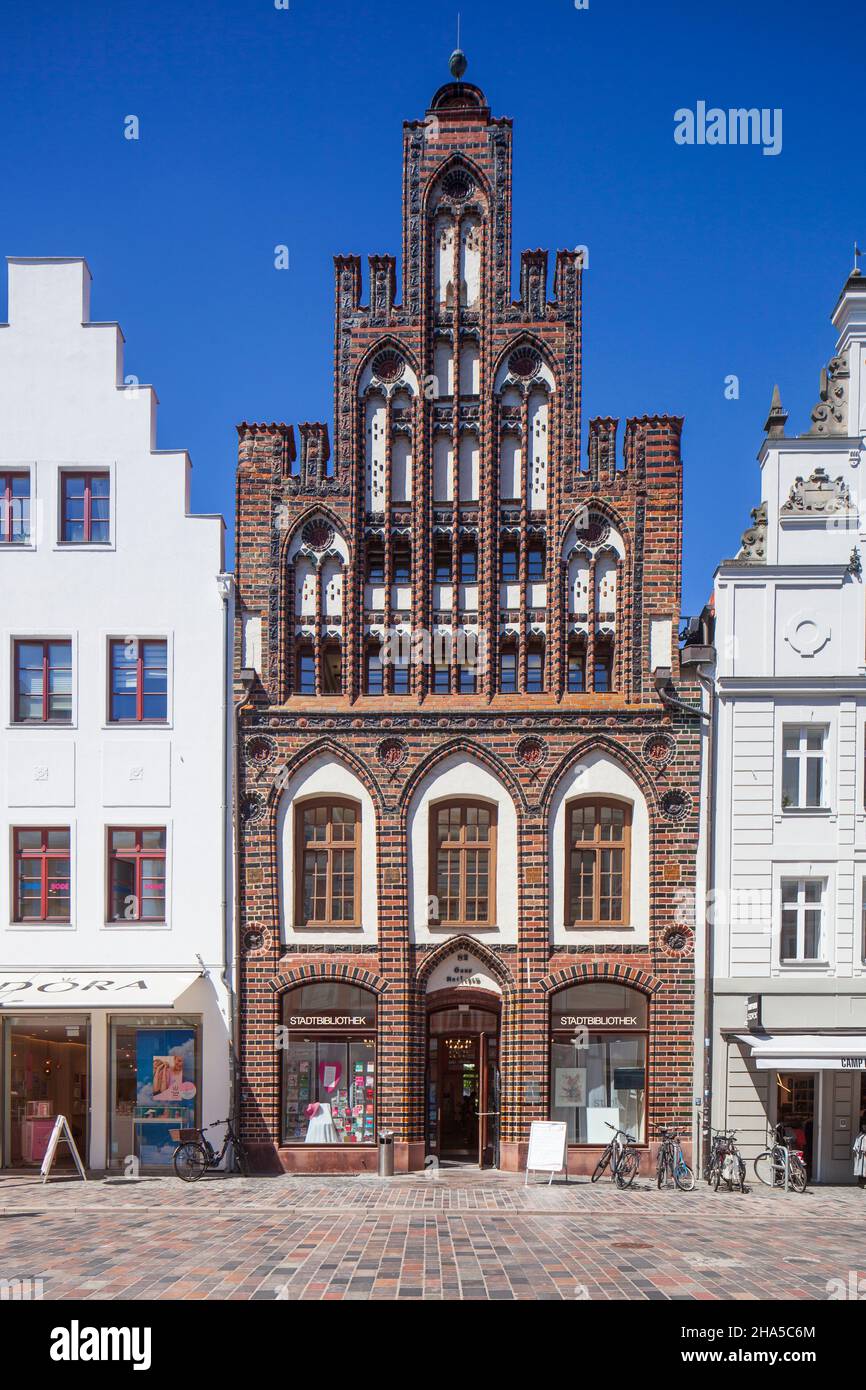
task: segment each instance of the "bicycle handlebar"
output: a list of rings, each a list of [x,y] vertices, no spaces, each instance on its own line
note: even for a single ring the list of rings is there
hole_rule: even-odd
[[[623,1135],[625,1139],[632,1143],[637,1143],[636,1138],[627,1132],[612,1125],[608,1122],[605,1122],[606,1126],[612,1130],[613,1130],[616,1135]]]

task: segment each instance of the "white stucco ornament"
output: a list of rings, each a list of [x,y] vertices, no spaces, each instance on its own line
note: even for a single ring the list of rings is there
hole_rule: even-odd
[[[831,629],[824,616],[814,610],[800,610],[789,619],[785,631],[785,639],[793,649],[805,658],[812,657],[830,641]]]

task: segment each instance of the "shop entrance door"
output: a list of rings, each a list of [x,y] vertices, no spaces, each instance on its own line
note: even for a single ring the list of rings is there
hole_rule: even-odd
[[[427,1150],[442,1162],[490,1167],[498,1165],[499,1079],[498,1068],[498,1015],[483,1010],[450,1008],[434,1012],[429,1016],[427,1082]]]
[[[802,1151],[810,1183],[815,1180],[816,1096],[816,1073],[786,1072],[777,1075],[777,1120],[784,1124],[786,1133],[793,1135],[796,1147]]]
[[[23,1015],[3,1020],[3,1050],[5,1110],[3,1163],[9,1167],[38,1168],[41,1164],[57,1115],[65,1115],[82,1160],[87,1165],[87,1143],[89,1096],[89,1032],[87,1019],[28,1017]],[[58,1145],[55,1168],[73,1167],[73,1160],[67,1145]]]

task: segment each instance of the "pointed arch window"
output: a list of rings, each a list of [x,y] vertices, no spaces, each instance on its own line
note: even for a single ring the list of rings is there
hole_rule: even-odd
[[[430,921],[433,925],[454,927],[471,926],[492,926],[495,922],[496,841],[497,827],[496,806],[466,799],[433,804],[430,811],[430,873],[429,892],[435,909]]]
[[[296,923],[303,926],[316,925],[352,926],[361,923],[360,863],[361,808],[356,802],[341,798],[316,798],[298,804],[295,813],[296,844],[295,851]]]
[[[626,925],[629,920],[630,859],[632,811],[628,803],[607,798],[591,798],[569,802],[566,815],[566,926]]]

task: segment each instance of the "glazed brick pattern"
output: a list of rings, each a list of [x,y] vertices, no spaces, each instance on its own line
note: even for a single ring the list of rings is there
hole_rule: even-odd
[[[557,253],[552,302],[546,298],[547,253],[523,253],[518,301],[510,294],[511,124],[491,117],[482,100],[473,108],[459,105],[468,89],[449,87],[424,120],[404,126],[403,303],[397,303],[394,258],[370,257],[369,304],[362,305],[360,259],[336,258],[333,459],[326,425],[301,423],[299,458],[290,424],[239,426],[236,672],[242,668],[244,619],[261,618],[261,671],[248,696],[238,682],[239,730],[242,1125],[264,1160],[279,1145],[281,1060],[273,1044],[283,991],[304,979],[341,978],[371,989],[378,998],[378,1125],[395,1129],[399,1166],[419,1166],[424,1154],[425,982],[436,963],[461,944],[483,960],[502,990],[500,1045],[503,1163],[519,1165],[532,1119],[548,1117],[550,992],[567,983],[594,978],[629,982],[650,996],[649,1120],[691,1126],[694,984],[692,931],[681,919],[694,887],[700,776],[700,720],[660,704],[648,662],[652,618],[679,619],[682,531],[681,419],[652,415],[627,421],[621,459],[615,419],[590,421],[587,466],[580,466],[580,266],[574,252]],[[407,696],[370,697],[362,693],[364,548],[371,533],[365,503],[363,418],[357,403],[358,379],[375,351],[399,350],[422,381],[430,369],[435,332],[449,327],[453,335],[478,332],[481,384],[475,418],[481,446],[481,487],[477,505],[481,625],[498,647],[500,517],[497,404],[492,385],[499,363],[517,346],[528,343],[554,364],[555,389],[550,401],[547,511],[540,517],[520,507],[521,584],[529,523],[546,527],[548,591],[545,694],[524,693],[528,614],[520,613],[520,694],[497,695],[495,661],[476,695],[432,695],[423,672]],[[487,946],[482,932],[422,947],[409,934],[407,814],[414,790],[440,760],[459,751],[486,766],[512,796],[518,819],[518,942],[512,946]],[[650,816],[650,943],[589,946],[575,930],[567,948],[550,946],[548,828],[551,801],[563,772],[597,748],[618,760],[644,792]],[[280,780],[323,754],[345,763],[367,788],[375,808],[378,919],[375,948],[347,940],[337,947],[280,941],[276,830]],[[581,505],[611,522],[625,539],[618,598],[615,694],[565,694],[567,626],[562,541]],[[293,586],[285,556],[292,537],[312,517],[323,517],[347,540],[350,556],[343,599],[343,694],[293,695],[294,629]],[[428,190],[451,167],[468,168],[486,195],[482,259],[482,293],[477,311],[430,309]],[[412,625],[430,627],[432,404],[420,394],[413,404]],[[678,698],[697,705],[700,689],[673,657]],[[661,765],[645,755],[653,734],[672,739],[671,757]],[[677,821],[664,814],[662,796],[683,793]],[[358,1148],[333,1161],[370,1164],[375,1156]],[[378,522],[389,555],[393,505]],[[249,744],[266,736],[265,764],[248,755]],[[533,762],[517,751],[528,737],[540,745]],[[455,442],[467,404],[454,396]],[[291,1167],[298,1153],[287,1147],[279,1160]],[[387,742],[399,741],[399,756],[390,758]],[[455,503],[454,537],[464,519]]]

